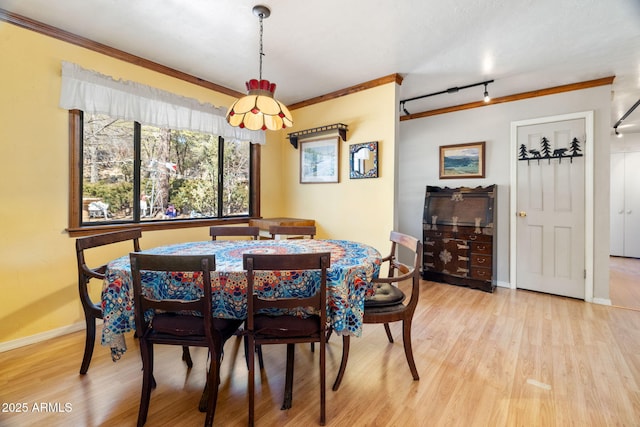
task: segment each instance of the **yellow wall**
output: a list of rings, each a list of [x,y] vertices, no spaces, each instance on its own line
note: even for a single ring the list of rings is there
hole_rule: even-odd
[[[234,98],[127,63],[5,23],[0,22],[0,50],[5,58],[0,64],[0,156],[3,160],[3,176],[0,180],[0,195],[3,207],[0,211],[0,293],[0,343],[72,325],[84,319],[78,297],[74,241],[65,231],[68,223],[69,153],[67,111],[58,107],[60,89],[61,61],[69,61],[114,77],[138,82],[216,105],[229,105]],[[174,242],[209,239],[208,230],[201,228],[143,232],[142,247],[150,247]],[[262,184],[267,188],[277,188],[280,184],[280,174],[269,173],[269,165],[280,159],[280,151],[273,146],[263,146],[262,154],[268,161],[263,169]],[[124,248],[101,252],[94,262],[104,261],[121,255]],[[94,293],[99,298],[99,289]]]
[[[83,321],[83,313],[78,299],[74,241],[65,231],[68,223],[68,112],[58,107],[61,61],[68,61],[113,77],[138,82],[216,105],[230,105],[231,97],[5,23],[0,22],[0,50],[4,59],[0,63],[0,157],[3,161],[0,194],[3,207],[0,211],[0,344],[55,330],[60,330]],[[388,233],[393,223],[393,205],[396,84],[387,85],[294,111],[295,131],[337,122],[349,124],[348,143],[342,143],[340,184],[298,185],[299,153],[286,141],[286,132],[270,133],[262,150],[262,215],[308,217],[317,219],[321,237],[361,240],[386,251]],[[348,180],[348,144],[374,140],[380,143],[381,178],[376,179]],[[208,239],[208,230],[201,228],[143,232],[142,248],[177,242]],[[121,255],[126,248],[100,251],[94,262],[105,261]]]
[[[356,240],[372,245],[385,254],[389,246],[389,233],[394,224],[393,206],[394,198],[395,169],[394,165],[397,123],[396,111],[398,86],[394,82],[293,111],[295,127],[290,132],[303,130],[336,123],[348,124],[347,142],[340,141],[339,183],[299,184],[300,153],[286,139],[282,139],[283,150],[282,154],[283,160],[282,182],[287,215],[299,218],[311,218],[316,220],[319,238]],[[349,144],[378,141],[379,151],[379,177],[368,179],[349,179]]]

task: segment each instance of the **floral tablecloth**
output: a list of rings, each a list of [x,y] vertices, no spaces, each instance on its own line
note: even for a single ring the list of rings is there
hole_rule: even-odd
[[[246,289],[247,285],[246,274],[242,267],[242,254],[247,253],[266,253],[271,254],[325,252],[331,252],[331,267],[328,273],[328,310],[327,317],[336,333],[361,336],[365,296],[373,294],[371,279],[379,274],[381,259],[380,253],[373,247],[361,243],[341,240],[291,239],[287,240],[221,240],[184,243],[158,247],[141,252],[153,254],[192,255],[214,254],[216,258],[216,271],[212,273],[213,313],[215,317],[234,319],[245,319],[247,310]],[[125,333],[135,329],[129,256],[125,255],[108,263],[102,294],[103,325],[102,334],[102,344],[111,347],[112,356],[115,361],[126,351]],[[293,280],[289,277],[276,285],[277,292],[309,294],[314,292],[318,284],[308,279]],[[184,298],[195,297],[197,290],[187,284],[156,290],[164,297]]]

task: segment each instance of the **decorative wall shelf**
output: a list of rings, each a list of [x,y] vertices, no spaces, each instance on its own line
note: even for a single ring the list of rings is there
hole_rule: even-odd
[[[342,140],[346,142],[347,140],[347,135],[348,125],[341,123],[334,124],[328,125],[290,133],[287,136],[287,137],[294,148],[298,149],[298,138],[307,138],[317,134],[327,133],[331,131],[337,131]]]

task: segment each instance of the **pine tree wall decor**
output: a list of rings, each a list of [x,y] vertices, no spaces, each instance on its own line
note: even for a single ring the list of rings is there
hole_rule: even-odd
[[[568,148],[557,148],[553,149],[550,140],[543,135],[540,142],[540,149],[536,149],[532,148],[528,149],[525,144],[521,144],[519,148],[519,156],[518,160],[530,162],[532,160],[537,160],[539,165],[540,160],[545,159],[550,163],[551,159],[558,159],[560,164],[563,158],[568,158],[572,162],[574,157],[582,157],[580,145],[580,141],[575,137],[573,139]]]

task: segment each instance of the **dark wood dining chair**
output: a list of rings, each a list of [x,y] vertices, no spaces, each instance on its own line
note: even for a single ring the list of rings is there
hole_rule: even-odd
[[[206,409],[205,426],[211,426],[214,418],[218,391],[220,366],[223,347],[227,339],[236,331],[242,320],[234,320],[214,318],[212,312],[211,271],[215,269],[215,256],[156,255],[137,253],[130,253],[134,298],[134,313],[143,366],[143,379],[140,405],[137,425],[142,426],[146,422],[149,406],[151,391],[155,382],[153,374],[154,359],[153,344],[207,347],[210,355],[210,362],[203,399],[206,403],[199,408]],[[179,299],[163,299],[152,294],[150,290],[143,289],[143,275],[165,274],[165,282],[171,277],[173,281],[197,283],[197,289],[201,284],[203,291],[196,300]]]
[[[250,237],[254,240],[259,240],[260,229],[256,226],[210,226],[209,233],[213,241],[217,240],[217,237]],[[259,365],[261,369],[264,367],[264,363],[262,353],[260,347],[258,346],[257,351],[259,358]],[[242,328],[239,328],[235,335],[243,336]]]
[[[254,240],[257,240],[259,237],[259,227],[251,226],[210,226],[209,233],[213,240],[217,240],[217,237],[221,236],[222,237],[243,237],[245,236],[250,237]]]
[[[295,343],[319,343],[320,387],[320,425],[324,425],[326,420],[326,379],[325,374],[326,314],[326,292],[327,270],[330,266],[330,252],[323,253],[277,254],[243,254],[243,265],[247,273],[248,284],[247,289],[248,307],[246,324],[246,332],[250,350],[260,345],[277,344],[287,344],[287,353],[284,402],[282,410],[291,407],[292,397]],[[255,291],[256,286],[260,287],[267,282],[273,284],[274,271],[302,271],[304,270],[318,270],[320,282],[316,294],[307,297],[299,296],[279,297],[275,295],[259,296]],[[248,389],[249,397],[249,425],[254,426],[254,396],[255,386],[254,382],[255,370],[254,351],[248,351],[249,365]],[[286,313],[274,315],[272,310],[300,310],[301,307],[310,308],[312,314],[305,317]]]
[[[90,364],[94,348],[96,331],[96,319],[103,319],[103,314],[101,304],[93,301],[90,295],[89,288],[92,281],[96,283],[96,286],[101,286],[105,276],[106,264],[102,264],[94,267],[87,265],[85,254],[87,250],[103,246],[115,244],[122,242],[130,242],[128,246],[123,243],[123,247],[131,248],[134,251],[140,251],[139,239],[141,238],[141,229],[136,228],[127,230],[93,235],[76,239],[76,250],[77,260],[79,295],[85,316],[86,326],[86,334],[84,354],[80,369],[80,374],[86,374]],[[129,248],[123,255],[129,252]]]
[[[271,225],[269,228],[269,232],[273,240],[277,236],[281,238],[304,238],[306,237],[311,239],[315,238],[316,232],[316,226],[289,226]]]
[[[383,324],[390,344],[394,342],[389,325],[392,322],[402,321],[404,352],[412,375],[414,380],[420,380],[412,353],[411,332],[412,321],[419,297],[419,286],[420,282],[419,269],[422,251],[422,244],[417,238],[392,230],[390,234],[391,248],[390,254],[381,260],[388,265],[388,277],[374,278],[375,294],[365,299],[363,324]],[[343,352],[340,368],[333,386],[334,391],[338,389],[343,378],[347,363],[350,343],[349,335],[343,335]],[[405,248],[413,254],[413,260],[409,266],[397,260],[398,252],[401,247]],[[398,285],[405,282],[410,285],[410,296],[407,302],[407,296]]]

